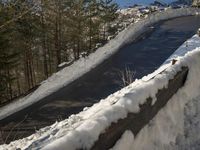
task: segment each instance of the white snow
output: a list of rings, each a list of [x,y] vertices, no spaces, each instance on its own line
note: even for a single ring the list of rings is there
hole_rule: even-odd
[[[84,149],[89,149],[93,146],[94,142],[98,140],[99,135],[105,131],[112,123],[117,121],[126,117],[128,113],[132,112],[136,113],[140,111],[139,104],[143,104],[149,96],[154,99],[153,105],[156,100],[156,94],[158,90],[167,87],[169,80],[173,78],[176,73],[181,70],[181,66],[188,66],[190,71],[189,72],[187,80],[184,87],[180,89],[178,93],[171,99],[165,108],[160,111],[153,121],[140,132],[134,139],[132,134],[128,131],[123,134],[121,141],[120,139],[112,149],[117,149],[123,147],[129,149],[146,149],[150,144],[150,149],[160,144],[161,146],[169,144],[176,141],[176,136],[183,133],[183,111],[186,103],[199,95],[200,87],[200,82],[196,82],[200,74],[200,48],[191,49],[188,53],[183,56],[176,56],[177,61],[176,65],[171,65],[164,69],[165,71],[160,74],[154,73],[155,77],[150,80],[145,81],[141,80],[136,80],[135,82],[121,90],[111,95],[107,98],[89,108],[85,109],[77,115],[73,115],[67,119],[40,130],[35,134],[20,140],[12,142],[8,145],[4,145],[0,146],[0,149],[6,150],[7,149],[18,149],[16,148],[26,149],[63,150],[63,149],[74,150],[83,148]],[[197,41],[193,43],[200,43],[200,40],[197,36],[193,36],[189,41]],[[179,54],[182,54],[180,49],[185,52],[184,44],[179,48]],[[129,139],[126,144],[124,142],[128,137]],[[159,70],[154,72],[160,72]]]
[[[129,144],[120,144],[125,147],[131,143],[131,147],[127,150],[160,150],[160,149],[165,150],[175,150],[179,149],[184,150],[192,149],[197,150],[195,149],[200,149],[200,92],[200,82],[198,79],[200,75],[200,49],[195,49],[196,47],[200,47],[200,38],[196,35],[189,40],[184,43],[163,65],[169,64],[172,59],[176,59],[180,60],[187,52],[188,54],[184,61],[188,61],[187,65],[190,69],[188,77],[184,87],[175,94],[168,103],[166,107],[162,109],[152,121],[145,127],[140,132],[135,138],[134,140],[128,140]],[[122,137],[120,141],[124,142]],[[153,74],[156,75],[157,73]],[[149,76],[152,77],[153,75]]]
[[[111,40],[104,46],[100,48],[94,53],[90,54],[89,57],[79,59],[79,60],[75,62],[71,65],[58,72],[54,74],[45,81],[43,81],[38,89],[32,93],[27,96],[7,105],[1,108],[0,113],[0,120],[1,120],[12,114],[25,108],[37,102],[43,98],[51,94],[72,82],[91,70],[115,53],[123,46],[128,43],[132,41],[145,31],[147,27],[148,26],[159,21],[181,16],[195,15],[199,13],[200,11],[199,9],[191,8],[183,8],[179,9],[168,9],[168,10],[153,14],[146,18],[131,25],[127,28],[118,34],[115,38]]]
[[[196,33],[192,38],[183,43],[182,46],[177,49],[172,55],[172,56],[167,59],[163,64],[167,64],[173,60],[174,59],[178,59],[178,58],[183,56],[188,52],[193,50],[197,47],[200,47],[200,41],[199,43],[200,39],[200,38]]]
[[[157,70],[152,73],[148,75],[143,77],[142,79],[143,81],[147,81],[153,78],[153,77],[167,69],[167,68],[171,66],[171,64],[172,60],[176,60],[183,56],[188,52],[193,50],[198,47],[200,47],[200,38],[196,33],[194,36],[186,41],[171,55],[162,65],[163,66],[157,69]]]
[[[66,62],[62,62],[62,63],[58,65],[58,67],[62,67],[66,65],[68,63]]]
[[[62,67],[66,65],[68,65],[73,61],[68,61],[70,62],[62,62],[62,63],[58,65],[58,67]]]
[[[187,67],[188,65],[190,70],[189,73],[188,78],[186,82],[184,87],[179,90],[177,94],[172,97],[168,103],[156,116],[147,126],[143,128],[140,132],[135,138],[136,139],[131,138],[131,131],[128,135],[127,130],[122,137],[117,143],[114,148],[118,149],[135,150],[175,150],[179,149],[184,150],[189,150],[187,149],[195,150],[200,149],[200,88],[200,82],[198,79],[200,75],[200,47],[192,52],[188,53],[184,61],[187,62]],[[176,54],[182,51],[178,50]]]
[[[184,112],[184,134],[179,134],[176,139],[176,143],[171,143],[171,144],[168,149],[173,150],[179,149],[178,148],[182,150],[186,150],[190,149],[192,150],[196,150],[200,148],[200,97],[198,97],[188,103],[185,107]]]
[[[131,149],[135,150],[136,149],[144,150],[149,149],[165,149],[170,150],[174,148],[177,149],[194,149],[191,147],[178,147],[182,145],[180,144],[187,146],[188,142],[190,143],[194,143],[199,140],[199,136],[198,136],[200,132],[198,130],[200,126],[199,119],[200,119],[200,115],[199,111],[200,107],[195,108],[195,100],[198,100],[198,104],[200,101],[200,83],[198,79],[200,75],[200,49],[196,49],[195,51],[187,54],[187,61],[190,62],[186,64],[190,67],[188,78],[186,82],[184,87],[175,95],[173,97],[168,103],[166,107],[160,111],[156,117],[144,128],[142,130],[135,138],[133,146]],[[185,111],[188,107],[188,103],[194,107],[190,107],[190,113],[197,113],[191,117],[186,116]],[[198,124],[191,126],[191,122],[194,121],[195,117],[197,118],[196,121]],[[193,128],[191,130],[185,131],[188,127],[184,122],[189,122],[189,128]],[[187,134],[195,133],[193,131],[198,131],[194,135],[190,135],[189,139]],[[197,150],[200,148],[197,142],[195,146]],[[198,113],[194,112],[198,110]]]
[[[109,150],[130,150],[133,144],[134,137],[133,133],[129,130],[125,131],[126,132],[122,135],[121,139],[119,139],[115,146]]]

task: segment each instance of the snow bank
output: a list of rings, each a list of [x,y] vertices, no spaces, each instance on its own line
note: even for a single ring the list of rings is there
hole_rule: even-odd
[[[128,130],[129,131],[125,131],[125,132],[122,136],[120,140],[118,141],[114,147],[109,150],[130,150],[132,146],[134,138],[134,136],[132,132]]]
[[[71,66],[67,67],[60,71],[54,74],[49,78],[45,81],[41,83],[41,85],[35,92],[4,107],[0,109],[0,120],[5,118],[10,115],[29,106],[45,97],[66,86],[70,83],[77,79],[94,68],[105,60],[107,59],[116,52],[124,45],[132,41],[136,38],[142,33],[144,32],[144,30],[147,26],[157,22],[161,20],[164,20],[176,17],[183,16],[194,15],[200,13],[200,9],[190,8],[183,8],[181,9],[169,9],[165,11],[158,13],[153,14],[143,20],[131,25],[126,29],[119,34],[116,38],[112,40],[107,44],[103,47],[98,49],[97,51],[86,58],[83,58],[73,63]]]
[[[178,150],[176,149],[186,150],[190,149],[192,150],[196,150],[200,148],[199,144],[200,136],[200,96],[193,98],[189,98],[187,93],[183,93],[182,89],[177,95],[173,97],[165,108],[159,112],[159,113],[149,124],[149,125],[144,128],[135,139],[134,141],[129,141],[133,143],[133,144],[130,150],[147,150],[145,149],[157,150],[161,149],[166,150]],[[198,86],[198,90],[200,90],[199,88]]]
[[[183,61],[188,61],[187,65],[190,68],[187,81],[186,82],[184,87],[175,95],[173,97],[168,103],[166,107],[160,111],[156,117],[144,128],[142,130],[137,137],[135,137],[134,143],[132,148],[130,149],[138,149],[142,150],[151,149],[172,149],[172,145],[176,145],[177,142],[180,142],[180,136],[188,136],[187,134],[192,131],[185,132],[184,129],[187,127],[185,123],[185,112],[184,110],[187,106],[187,102],[194,103],[194,99],[196,99],[200,100],[199,95],[200,97],[200,82],[198,79],[200,75],[200,66],[199,68],[200,62],[200,49],[196,49],[194,52],[191,52],[187,54],[187,58]],[[192,138],[190,142],[194,142],[200,138]],[[196,130],[199,129],[200,122],[199,124],[192,130]],[[191,112],[195,111],[195,107],[191,108],[190,106],[191,110]],[[190,118],[186,118],[190,121],[194,118],[191,117]],[[175,148],[181,149],[182,148],[178,147]],[[193,135],[193,137],[198,137],[194,135]],[[197,133],[194,134],[198,134],[198,131]],[[198,150],[200,147],[199,145]],[[188,148],[183,148],[186,149]]]
[[[184,61],[188,61],[187,66],[189,66],[189,75],[184,87],[175,94],[168,103],[165,108],[163,108],[149,124],[143,128],[133,141],[128,140],[129,144],[131,143],[132,145],[129,150],[146,150],[148,149],[153,150],[157,150],[161,149],[166,150],[175,150],[180,149],[184,150],[191,149],[200,149],[200,104],[200,82],[198,79],[200,75],[200,48],[195,49],[195,47],[200,47],[199,37],[196,35],[189,40],[184,43],[164,64],[164,65],[168,63],[173,59],[179,59],[187,53],[186,57]],[[123,137],[118,141],[124,142],[123,140],[125,137]],[[129,136],[126,134],[127,138]]]
[[[186,103],[199,95],[200,87],[200,83],[196,80],[200,75],[200,47],[189,52],[184,56],[175,58],[179,61],[174,65],[168,66],[162,74],[158,74],[152,79],[147,81],[139,80],[119,91],[111,95],[107,98],[94,105],[90,108],[86,108],[78,114],[74,115],[63,121],[57,122],[51,126],[41,129],[35,134],[20,140],[12,142],[8,145],[2,145],[0,149],[15,149],[19,148],[24,149],[30,149],[61,150],[66,149],[71,150],[82,149],[90,149],[98,139],[100,134],[114,122],[116,122],[120,119],[126,118],[128,113],[132,112],[136,113],[140,111],[139,105],[144,103],[148,97],[154,98],[153,105],[156,100],[156,94],[158,90],[167,87],[169,80],[173,78],[176,73],[180,71],[182,66],[189,66],[189,71],[188,78],[183,88],[174,96],[163,110],[162,109],[151,124],[143,129],[138,136],[134,139],[132,134],[128,131],[123,135],[121,140],[119,140],[113,149],[118,149],[122,147],[133,149],[145,149],[148,144],[154,145],[157,139],[162,144],[167,144],[175,141],[177,135],[183,132],[183,109]],[[196,42],[200,43],[200,38],[194,36],[190,41],[196,40]],[[128,143],[124,144],[125,139],[129,138]],[[164,70],[162,65],[160,70]],[[181,49],[184,45],[180,47]],[[130,144],[132,142],[135,144]],[[146,145],[142,143],[143,141]]]
[[[172,145],[168,146],[170,150],[175,150],[179,148],[179,149],[186,150],[190,150],[188,149],[195,150],[200,149],[200,96],[191,101],[185,106],[184,113],[184,134],[179,134],[176,139],[176,143],[172,143],[170,144]]]
[[[165,11],[153,14],[143,20],[131,25],[126,29],[120,33],[118,34],[116,38],[109,41],[109,43],[104,46],[100,48],[94,53],[90,54],[89,57],[85,58],[81,58],[81,59],[73,63],[71,66],[67,67],[60,71],[54,74],[49,78],[45,81],[41,83],[40,87],[34,92],[25,97],[18,100],[1,108],[0,113],[0,120],[1,120],[16,112],[21,110],[27,107],[53,93],[66,86],[70,83],[77,79],[97,66],[112,55],[118,51],[121,47],[137,38],[140,34],[144,32],[146,27],[161,20],[164,20],[176,17],[192,15],[195,15],[200,13],[200,9],[190,8],[182,8],[180,9],[169,9]]]

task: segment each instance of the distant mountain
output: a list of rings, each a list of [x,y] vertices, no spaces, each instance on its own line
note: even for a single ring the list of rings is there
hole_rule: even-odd
[[[161,0],[156,0],[150,5],[159,6],[167,6],[167,4]]]
[[[192,1],[194,0],[178,0],[182,3],[188,4],[192,4]]]

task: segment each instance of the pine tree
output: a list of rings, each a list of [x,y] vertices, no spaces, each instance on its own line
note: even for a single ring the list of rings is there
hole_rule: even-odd
[[[104,42],[107,38],[107,34],[114,34],[113,30],[110,26],[117,16],[116,15],[117,5],[111,0],[35,0],[11,0],[7,1],[0,1],[0,96],[10,100],[14,96],[25,93],[34,87],[40,82],[48,77],[59,69],[58,65],[64,61],[71,60],[70,56],[73,51],[74,60],[79,59],[81,52],[85,52],[90,53],[94,51],[97,43],[101,43],[103,38]],[[101,38],[102,28],[104,31]]]
[[[8,31],[1,31],[0,34],[0,46],[1,44],[0,51],[0,95],[1,95],[0,99],[3,98],[11,99],[13,96],[13,92],[12,85],[13,81],[17,78],[13,75],[13,72],[16,66],[18,65],[19,57],[18,58],[19,54],[17,52],[13,51],[11,47],[9,46],[12,44],[9,44],[10,40],[8,36],[9,35]]]
[[[1,44],[0,51],[0,98],[1,102],[6,96],[7,86],[7,76],[5,72],[5,65],[4,67],[5,63],[4,56],[6,54],[4,54],[8,45],[8,41],[9,40],[5,39],[4,35],[6,35],[1,32],[0,37],[0,46]]]
[[[24,87],[29,89],[34,87],[36,84],[35,67],[34,56],[37,52],[38,53],[37,49],[34,49],[36,44],[36,39],[38,31],[37,27],[36,23],[37,25],[38,16],[37,16],[35,11],[31,11],[24,16],[24,17],[17,20],[15,26],[16,34],[16,42],[18,43],[18,47],[16,48],[20,49],[20,50],[22,54],[22,63],[24,67],[23,67],[25,79],[27,85]],[[31,1],[25,1],[23,4],[23,2],[19,0],[18,3],[17,5],[16,3],[16,13],[20,13],[20,12],[32,10],[34,7],[34,3]]]
[[[14,72],[16,66],[18,65],[19,55],[17,51],[13,50],[12,40],[13,30],[12,24],[8,25],[10,26],[6,26],[6,28],[0,30],[0,100],[11,99],[13,95],[13,91],[12,84],[13,82],[16,78]],[[13,13],[11,8],[8,4],[8,8],[4,3],[0,3],[0,25],[2,25],[6,22],[11,19],[11,14]]]
[[[88,44],[89,42],[89,53],[93,51],[91,50],[94,49],[95,45],[95,44],[99,42],[100,22],[101,24],[99,14],[99,2],[96,0],[90,0],[88,1],[87,10],[87,21],[88,33],[87,35],[89,39]]]
[[[117,4],[112,1],[114,0],[100,0],[101,8],[100,7],[101,11],[101,18],[103,22],[103,39],[106,40],[107,40],[107,38],[106,31],[107,33],[109,26],[110,28],[110,23],[116,19],[117,18],[117,14],[116,12],[118,8],[118,5]]]
[[[75,59],[78,59],[80,55],[80,51],[83,51],[85,48],[85,43],[84,45],[86,38],[85,39],[86,23],[86,10],[85,10],[87,2],[83,0],[76,0],[71,2],[67,4],[69,4],[68,15],[68,30],[70,39],[69,40],[70,43],[73,48],[74,56]]]

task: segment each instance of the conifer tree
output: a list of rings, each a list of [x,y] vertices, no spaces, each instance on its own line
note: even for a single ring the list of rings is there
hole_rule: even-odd
[[[36,0],[10,0],[8,1],[0,1],[0,95],[1,99],[8,100],[16,96],[27,92],[36,86],[42,81],[51,75],[59,69],[59,64],[65,61],[72,61],[80,58],[81,52],[87,52],[88,54],[94,51],[97,43],[102,43],[102,38],[105,42],[107,35],[114,33],[110,25],[117,17],[116,12],[118,7],[113,0]],[[102,34],[102,28],[103,30],[103,37]]]
[[[103,22],[103,39],[106,40],[107,38],[106,31],[107,33],[109,26],[110,28],[110,23],[116,19],[117,17],[116,10],[117,12],[118,6],[117,4],[112,1],[114,0],[100,0],[101,8],[100,8],[102,13],[101,14],[101,18]]]
[[[14,71],[16,66],[18,65],[19,56],[17,51],[13,50],[12,40],[13,30],[12,24],[5,28],[0,30],[0,100],[11,99],[13,95],[13,91],[12,84],[15,78],[15,74],[13,74]],[[1,25],[11,19],[10,13],[11,14],[13,13],[11,8],[8,4],[8,6],[4,5],[6,4],[0,3],[0,23]]]
[[[95,44],[99,42],[100,23],[99,10],[99,6],[100,6],[98,1],[96,0],[90,0],[88,1],[87,14],[87,23],[88,33],[87,35],[89,39],[88,41],[89,47],[89,52],[92,52],[92,50],[95,46]]]

